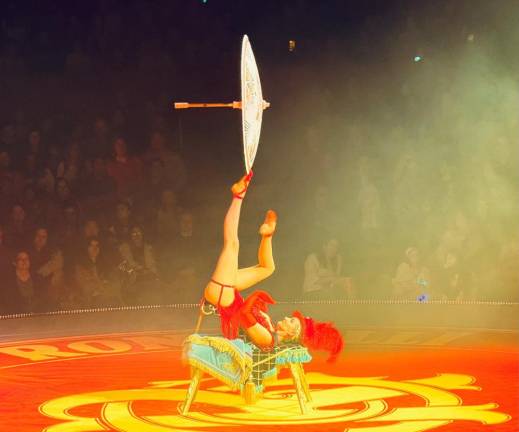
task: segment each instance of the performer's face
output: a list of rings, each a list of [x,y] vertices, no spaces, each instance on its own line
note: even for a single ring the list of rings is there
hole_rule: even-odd
[[[290,339],[295,338],[299,335],[301,328],[300,322],[297,318],[293,317],[286,317],[282,320],[276,324],[276,329],[277,333],[285,339]]]

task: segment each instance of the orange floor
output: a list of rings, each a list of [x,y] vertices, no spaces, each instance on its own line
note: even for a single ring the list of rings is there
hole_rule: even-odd
[[[123,333],[1,343],[0,348],[0,431],[136,431],[140,432],[169,431],[318,431],[410,432],[419,431],[519,431],[519,352],[515,333],[463,333],[455,343],[447,337],[435,335],[432,343],[417,340],[409,342],[410,332],[394,332],[377,341],[375,331],[346,330],[346,340],[351,340],[340,360],[331,367],[318,357],[305,369],[313,397],[311,414],[301,415],[289,376],[284,372],[255,405],[245,405],[239,394],[233,393],[213,379],[204,381],[189,415],[185,418],[177,414],[177,405],[184,398],[190,371],[182,364],[180,347],[184,335],[171,332]]]

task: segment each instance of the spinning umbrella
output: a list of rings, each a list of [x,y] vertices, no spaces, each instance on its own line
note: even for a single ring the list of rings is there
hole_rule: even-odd
[[[250,175],[257,151],[261,129],[263,111],[271,105],[263,99],[261,85],[258,70],[253,52],[247,35],[244,35],[242,43],[241,64],[241,94],[242,100],[229,103],[200,103],[174,102],[175,109],[199,108],[226,108],[241,109],[242,113],[242,128],[244,157],[246,172]]]

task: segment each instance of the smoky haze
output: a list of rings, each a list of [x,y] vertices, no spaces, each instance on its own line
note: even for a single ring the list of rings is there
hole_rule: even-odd
[[[240,266],[257,263],[258,228],[268,208],[276,209],[280,218],[274,241],[276,272],[258,288],[267,289],[278,300],[383,299],[408,300],[425,299],[518,301],[519,279],[518,132],[519,94],[519,3],[515,1],[463,1],[241,2],[230,7],[211,0],[204,2],[135,2],[126,8],[117,2],[100,2],[62,7],[10,5],[2,32],[0,125],[3,129],[0,164],[18,173],[2,183],[2,224],[9,225],[11,207],[25,192],[24,186],[11,193],[25,168],[28,135],[11,138],[16,131],[40,130],[46,160],[65,161],[71,147],[78,146],[81,164],[72,194],[82,212],[75,228],[92,216],[109,238],[119,199],[129,199],[132,215],[144,228],[144,238],[154,245],[160,269],[170,272],[173,260],[186,261],[182,247],[164,242],[157,224],[161,203],[161,183],[152,183],[151,158],[145,164],[139,195],[119,197],[96,207],[96,214],[87,214],[81,190],[91,180],[93,125],[101,117],[110,133],[101,159],[113,163],[112,138],[123,135],[131,153],[145,161],[152,133],[159,130],[186,167],[186,180],[175,189],[179,209],[190,213],[197,242],[189,247],[197,272],[189,288],[172,275],[167,282],[176,285],[165,302],[197,303],[220,251],[222,220],[230,200],[229,186],[244,173],[239,112],[228,110],[173,110],[171,102],[227,102],[240,99],[239,68],[241,35],[248,33],[256,57],[265,97],[272,105],[265,111],[253,182],[246,198],[240,224]],[[335,278],[314,292],[308,291],[312,262],[320,268],[314,272]],[[49,229],[49,242],[58,240],[63,222],[61,215]],[[29,177],[28,188],[37,188],[39,179]],[[82,307],[86,305],[65,302],[58,307]],[[331,251],[330,240],[338,241],[338,252]]]

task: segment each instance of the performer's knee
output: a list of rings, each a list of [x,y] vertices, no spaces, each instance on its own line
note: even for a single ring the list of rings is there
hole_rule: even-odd
[[[239,241],[236,237],[236,239],[226,239],[223,246],[224,250],[227,249],[238,252],[239,250]]]

